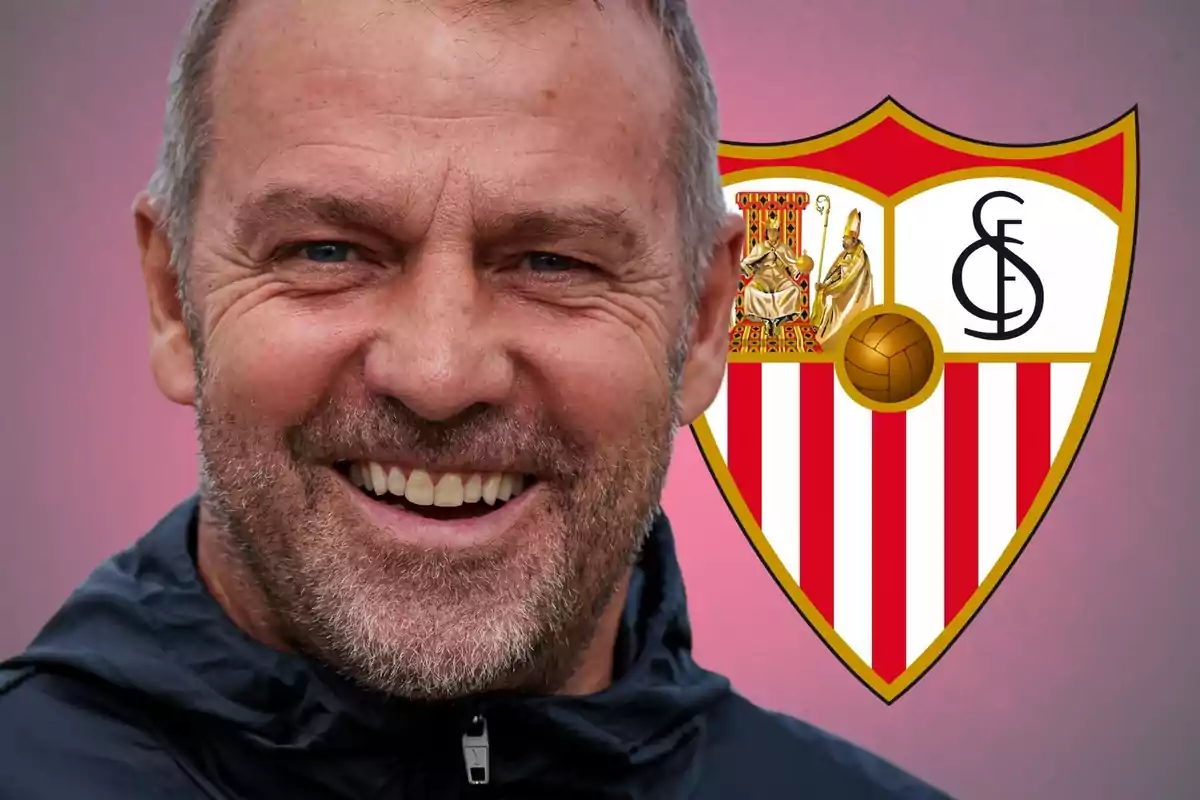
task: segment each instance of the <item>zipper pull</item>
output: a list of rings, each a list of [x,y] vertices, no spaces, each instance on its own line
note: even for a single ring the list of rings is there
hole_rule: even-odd
[[[467,731],[462,738],[462,749],[466,768],[468,783],[472,785],[484,785],[489,783],[489,743],[486,719],[480,715],[476,715],[472,719]]]

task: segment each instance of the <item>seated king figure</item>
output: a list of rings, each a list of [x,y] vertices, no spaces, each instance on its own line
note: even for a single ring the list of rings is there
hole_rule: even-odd
[[[768,336],[774,336],[778,325],[797,318],[801,311],[801,292],[798,283],[802,274],[811,271],[813,260],[804,253],[798,258],[790,246],[781,238],[780,222],[777,216],[768,220],[765,238],[755,245],[741,263],[742,273],[752,279],[743,291],[743,318],[764,323]]]
[[[856,209],[850,212],[843,236],[843,249],[825,277],[816,284],[811,320],[816,329],[815,338],[824,349],[831,347],[847,322],[866,309],[874,305],[874,291],[869,259],[860,238],[861,213]]]

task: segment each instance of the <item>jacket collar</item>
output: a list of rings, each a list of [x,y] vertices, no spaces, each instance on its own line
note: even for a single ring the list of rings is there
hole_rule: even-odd
[[[602,692],[584,697],[483,696],[447,704],[423,705],[369,694],[302,656],[276,652],[251,639],[234,625],[198,577],[194,556],[198,498],[194,496],[179,505],[135,545],[102,565],[73,595],[18,661],[81,671],[161,705],[219,725],[254,746],[270,750],[378,748],[379,743],[429,739],[431,730],[452,730],[480,712],[489,720],[496,750],[514,775],[538,774],[565,761],[631,768],[677,758],[702,729],[704,712],[731,692],[726,680],[695,665],[684,589],[669,522],[660,513],[633,573],[614,656],[615,682]]]

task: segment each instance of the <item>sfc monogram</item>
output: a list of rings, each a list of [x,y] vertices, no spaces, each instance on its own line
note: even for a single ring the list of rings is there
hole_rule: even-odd
[[[740,288],[730,319],[729,365],[718,398],[692,429],[712,474],[752,545],[797,609],[843,662],[885,702],[892,703],[926,673],[966,626],[1013,564],[1049,507],[1083,440],[1104,385],[1119,334],[1131,272],[1137,205],[1137,110],[1100,130],[1069,141],[1033,146],[985,144],[937,130],[889,99],[857,121],[818,138],[782,145],[721,144],[720,158],[728,205],[745,218],[746,238]]]

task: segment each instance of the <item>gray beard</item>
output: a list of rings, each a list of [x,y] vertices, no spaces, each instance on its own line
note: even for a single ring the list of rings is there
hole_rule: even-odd
[[[500,422],[489,435],[470,425],[447,446],[470,447],[481,441],[504,442],[517,449],[554,441],[539,457],[549,473],[562,477],[544,486],[549,499],[516,535],[477,554],[415,549],[387,539],[339,502],[335,474],[303,456],[343,443],[369,441],[380,434],[413,442],[433,441],[409,428],[416,423],[378,408],[328,409],[283,435],[267,436],[251,421],[215,412],[203,398],[196,404],[201,446],[201,495],[208,518],[233,548],[247,588],[259,598],[280,634],[293,649],[332,666],[366,688],[413,699],[445,699],[496,690],[554,692],[576,669],[614,592],[639,555],[658,510],[678,420],[675,391],[667,408],[647,409],[644,426],[622,445],[591,453],[569,442],[561,432]]]

